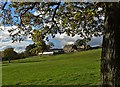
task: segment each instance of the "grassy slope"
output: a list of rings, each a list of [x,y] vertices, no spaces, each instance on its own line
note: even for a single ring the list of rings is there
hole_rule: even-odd
[[[96,49],[98,50],[93,50],[82,52],[73,53],[67,54],[58,55],[54,56],[50,56],[38,57],[28,58],[20,60],[13,61],[13,63],[9,64],[3,64],[3,85],[20,85],[18,84],[27,85],[65,85],[94,85],[99,84],[100,75],[100,61],[101,49]]]

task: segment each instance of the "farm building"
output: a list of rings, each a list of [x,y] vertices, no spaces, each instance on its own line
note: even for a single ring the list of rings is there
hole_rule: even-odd
[[[64,50],[63,49],[53,48],[52,49],[51,48],[49,52],[38,53],[40,54],[38,55],[50,55],[59,54],[63,54],[64,52]]]
[[[53,48],[49,50],[55,53],[53,54],[63,54],[64,52],[64,50],[63,49]]]
[[[64,48],[64,52],[67,53],[72,52],[76,52],[77,50],[77,46],[72,44],[73,45],[65,45]]]
[[[38,55],[53,55],[55,53],[53,52],[45,52],[41,53],[38,53]]]

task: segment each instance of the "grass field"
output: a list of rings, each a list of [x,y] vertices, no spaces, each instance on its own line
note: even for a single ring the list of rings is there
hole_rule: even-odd
[[[0,87],[2,86],[2,62],[0,60]]]
[[[100,83],[100,61],[101,49],[95,49],[97,50],[92,50],[80,52],[74,53],[66,54],[51,56],[35,57],[27,58],[19,60],[15,60],[10,64],[6,63],[2,65],[2,73],[3,71],[2,77],[3,85],[99,85]]]

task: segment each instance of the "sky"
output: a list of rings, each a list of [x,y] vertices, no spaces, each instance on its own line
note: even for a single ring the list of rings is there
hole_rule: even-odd
[[[9,36],[9,32],[7,30],[11,27],[6,27],[6,30],[0,30],[0,51],[2,51],[7,48],[11,48],[9,47],[15,48],[13,49],[17,52],[20,52],[25,51],[26,46],[30,45],[28,44],[33,44],[32,40],[30,39],[32,38],[25,38],[27,39],[23,41],[19,43],[19,42],[12,43],[11,37]],[[60,35],[59,33],[57,34],[56,34],[55,38],[51,38],[53,37],[49,36],[49,41],[54,43],[55,47],[54,45],[54,48],[62,48],[67,44],[74,44],[74,42],[78,39],[80,39],[80,36],[78,35],[73,36],[75,37],[68,36],[64,33]],[[100,37],[93,37],[92,39],[88,44],[92,46],[101,45],[102,43],[102,36]]]

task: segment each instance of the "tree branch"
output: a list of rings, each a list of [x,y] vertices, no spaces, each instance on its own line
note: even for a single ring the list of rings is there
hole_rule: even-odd
[[[34,4],[30,7],[26,8],[25,12],[21,14],[23,15],[31,9],[31,10],[35,7],[36,3],[32,3]]]
[[[7,2],[5,2],[2,8],[3,11],[5,7],[7,3]]]
[[[54,11],[53,15],[52,20],[59,29],[59,27],[57,25],[56,21],[54,19],[56,14],[57,8],[58,10],[61,2],[59,2],[58,1],[57,6]]]

